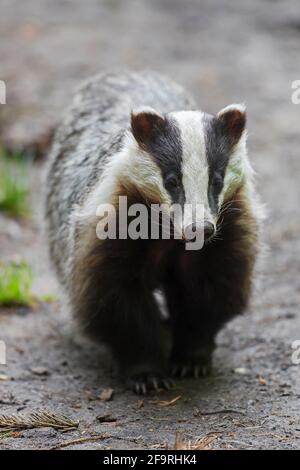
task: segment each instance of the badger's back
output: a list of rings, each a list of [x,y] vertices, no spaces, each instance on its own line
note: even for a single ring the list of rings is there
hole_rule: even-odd
[[[131,110],[143,106],[152,107],[161,112],[166,113],[180,109],[192,109],[196,106],[192,100],[181,87],[161,75],[151,72],[134,73],[128,72],[116,72],[96,76],[87,82],[78,90],[73,102],[55,136],[50,156],[50,168],[46,182],[47,188],[46,217],[48,221],[48,230],[51,255],[58,272],[63,280],[66,276],[72,259],[74,228],[71,217],[75,207],[82,204],[96,184],[101,184],[101,174],[109,157],[121,148],[124,134],[129,127]]]

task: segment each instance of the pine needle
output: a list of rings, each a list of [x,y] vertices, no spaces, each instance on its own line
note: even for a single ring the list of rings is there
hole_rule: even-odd
[[[33,428],[42,427],[51,427],[60,431],[69,431],[74,430],[78,428],[79,423],[73,421],[69,418],[64,415],[59,413],[55,413],[48,411],[36,411],[26,415],[22,414],[0,415],[0,430],[10,431],[15,430],[29,429]]]

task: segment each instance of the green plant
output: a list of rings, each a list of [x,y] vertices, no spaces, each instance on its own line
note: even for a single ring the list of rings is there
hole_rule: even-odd
[[[10,262],[6,264],[0,263],[0,305],[31,305],[33,301],[31,290],[32,281],[33,277],[31,268],[27,263],[23,262],[19,263]]]
[[[0,148],[0,210],[4,211],[14,217],[21,217],[28,216],[30,212],[28,201],[29,190],[28,173],[28,166],[19,154],[9,155]]]

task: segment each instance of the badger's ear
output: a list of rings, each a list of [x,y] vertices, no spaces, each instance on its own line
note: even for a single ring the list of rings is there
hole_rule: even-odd
[[[232,144],[236,144],[241,137],[245,129],[246,125],[246,107],[242,104],[233,104],[224,108],[218,112],[217,117],[222,126],[223,130],[228,136],[232,140]]]
[[[152,108],[142,108],[131,112],[131,129],[134,137],[141,148],[145,149],[150,141],[154,139],[157,134],[162,132],[165,126],[166,122],[165,117]]]

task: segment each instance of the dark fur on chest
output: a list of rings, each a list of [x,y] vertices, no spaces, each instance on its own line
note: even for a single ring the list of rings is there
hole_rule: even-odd
[[[180,361],[184,360],[193,361],[203,354],[203,350],[212,351],[215,336],[221,327],[231,318],[243,312],[247,305],[251,290],[253,269],[256,255],[256,224],[248,206],[244,191],[240,189],[233,197],[230,203],[226,202],[228,209],[223,212],[217,238],[199,251],[185,251],[183,242],[176,240],[115,240],[97,241],[86,258],[75,269],[76,285],[82,287],[73,291],[73,302],[75,313],[84,328],[91,336],[104,342],[110,347],[122,373],[128,375],[140,370],[161,371],[166,368],[169,360]],[[162,289],[166,297],[170,318],[168,333],[172,344],[171,351],[166,345],[166,326],[162,324],[160,311],[152,293],[158,287]],[[138,195],[134,193],[134,201]]]

